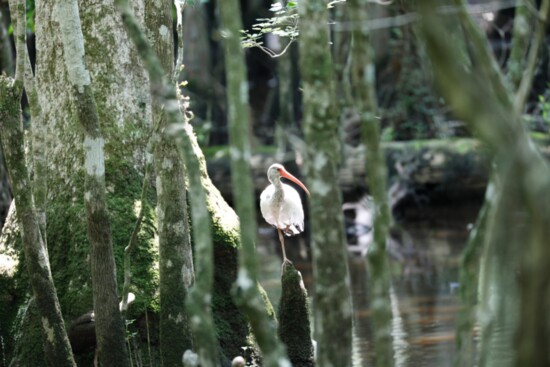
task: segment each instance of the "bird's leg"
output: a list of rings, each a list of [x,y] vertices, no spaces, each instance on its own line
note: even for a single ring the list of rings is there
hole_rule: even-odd
[[[277,228],[279,238],[282,250],[283,258],[283,264],[289,261],[286,256],[285,248],[284,243],[284,237],[282,232],[281,229]]]

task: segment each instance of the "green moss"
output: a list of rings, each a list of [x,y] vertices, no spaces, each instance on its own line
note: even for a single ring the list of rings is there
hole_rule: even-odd
[[[214,274],[213,309],[213,315],[217,336],[220,346],[223,355],[230,359],[242,353],[241,348],[248,345],[247,338],[249,334],[248,324],[246,319],[236,306],[230,294],[234,282],[237,276],[238,263],[237,260],[237,247],[230,237],[225,236],[223,231],[219,228],[214,227],[213,237],[215,245],[214,252],[215,267]],[[223,238],[223,242],[219,241]]]
[[[14,346],[14,341],[15,335],[12,334],[18,329],[13,327],[16,319],[17,313],[21,304],[25,299],[25,287],[21,287],[16,280],[21,278],[19,274],[21,270],[15,272],[15,276],[11,276],[0,274],[0,302],[3,306],[0,309],[0,338],[4,341],[0,345],[0,356],[3,356],[8,362],[11,358]]]
[[[47,221],[48,249],[52,273],[67,326],[75,318],[92,309],[92,293],[86,219],[82,189],[82,175],[75,173],[73,177],[77,178],[72,189],[58,190],[61,194],[48,203]],[[120,292],[123,282],[123,256],[136,220],[134,205],[141,192],[141,176],[130,166],[110,160],[107,164],[107,186],[111,188],[107,195],[112,227],[113,243],[117,267],[117,277]],[[146,310],[158,308],[158,296],[156,292],[158,288],[158,249],[154,243],[155,228],[154,193],[150,194],[146,208],[136,250],[133,252],[132,265],[133,274],[131,291],[136,294],[136,300],[129,310],[128,318],[135,318]],[[35,326],[32,321],[14,320],[14,315],[21,304],[25,302],[28,289],[26,269],[19,269],[13,278],[0,277],[0,297],[5,293],[17,296],[6,309],[2,308],[0,327],[0,333],[11,350],[15,344],[12,337],[4,331],[12,326],[25,338],[24,345],[35,339]],[[41,360],[42,348],[41,344],[36,350],[18,345],[15,355],[26,360]],[[41,363],[24,362],[24,366],[41,365]],[[28,356],[19,356],[23,349]],[[20,267],[24,267],[24,262],[21,258]],[[40,334],[38,339],[41,343]]]
[[[40,319],[38,312],[33,302],[30,302],[20,307],[19,311],[13,326],[14,334],[14,339],[15,348],[10,366],[44,366],[45,355],[43,351],[42,334]]]
[[[453,139],[453,144],[457,152],[461,154],[466,154],[472,151],[477,150],[479,149],[481,145],[479,141],[475,139],[455,139],[454,141]]]
[[[282,292],[279,310],[279,328],[278,332],[282,342],[286,345],[289,358],[293,366],[300,367],[310,367],[314,365],[313,347],[311,337],[311,331],[309,317],[309,307],[307,297],[307,293],[303,285],[301,274],[296,270],[292,264],[287,264],[284,268],[281,281],[282,285]]]
[[[546,146],[550,144],[550,136],[548,133],[536,132],[530,132],[530,135],[533,140],[537,145]]]

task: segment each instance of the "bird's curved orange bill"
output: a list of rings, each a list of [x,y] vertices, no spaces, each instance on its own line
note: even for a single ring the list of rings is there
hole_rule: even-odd
[[[308,196],[310,196],[310,194],[308,190],[304,184],[298,179],[294,176],[284,169],[281,169],[280,172],[281,177],[287,178],[288,179],[292,181],[298,185],[305,191]]]

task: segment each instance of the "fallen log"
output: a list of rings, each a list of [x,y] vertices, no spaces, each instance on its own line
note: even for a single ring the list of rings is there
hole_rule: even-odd
[[[462,195],[472,196],[483,192],[487,181],[490,164],[482,146],[477,140],[468,138],[456,138],[458,139],[405,141],[399,142],[388,142],[382,144],[388,168],[390,185],[398,184],[408,192],[413,192],[419,189],[430,192],[455,197]],[[368,179],[365,172],[365,148],[361,145],[357,147],[345,146],[344,151],[345,159],[342,163],[340,170],[340,185],[345,199],[354,198],[368,191]],[[229,159],[227,154],[220,154],[208,160],[208,168],[209,174],[216,186],[227,200],[231,202],[231,196]],[[250,161],[256,193],[261,192],[268,184],[266,173],[268,167],[275,162],[274,154],[263,153],[253,155]],[[294,161],[281,162],[291,172],[300,178],[299,168]]]

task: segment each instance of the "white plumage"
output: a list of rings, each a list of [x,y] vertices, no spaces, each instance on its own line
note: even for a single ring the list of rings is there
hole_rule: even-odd
[[[295,235],[303,231],[304,215],[300,197],[297,191],[288,185],[282,183],[281,187],[282,195],[277,194],[275,186],[271,184],[263,191],[260,197],[260,204],[261,212],[266,222],[277,228],[281,229],[287,236]]]
[[[284,241],[281,232],[288,236],[292,236],[298,234],[303,231],[304,225],[304,213],[300,196],[294,188],[281,182],[281,177],[286,178],[301,186],[308,195],[310,194],[304,184],[295,177],[286,171],[282,165],[278,164],[274,164],[269,167],[267,175],[271,184],[261,193],[260,200],[260,207],[262,215],[267,222],[278,229],[279,237],[283,252],[284,261],[287,262],[284,246]]]

